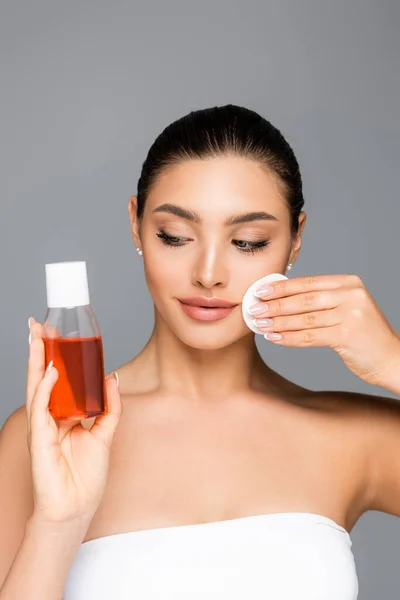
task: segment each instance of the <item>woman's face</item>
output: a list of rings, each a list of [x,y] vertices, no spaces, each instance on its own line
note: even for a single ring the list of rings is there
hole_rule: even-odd
[[[288,262],[295,259],[293,248],[298,251],[300,246],[290,236],[290,214],[275,176],[266,172],[257,163],[238,157],[222,157],[203,160],[192,160],[180,163],[166,170],[151,190],[146,203],[140,230],[140,240],[136,237],[137,244],[142,248],[146,280],[157,310],[166,324],[183,343],[198,349],[220,349],[251,333],[242,318],[241,303],[245,291],[256,280],[272,272],[285,273]],[[187,315],[178,299],[199,296],[226,300],[238,305],[224,318],[212,321],[201,321]],[[194,217],[190,219],[172,212],[171,205],[190,212]],[[228,222],[250,213],[258,213],[248,220],[232,224]],[[135,215],[130,205],[131,217]]]

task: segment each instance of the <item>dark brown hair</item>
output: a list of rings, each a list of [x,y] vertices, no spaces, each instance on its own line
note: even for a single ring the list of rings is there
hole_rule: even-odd
[[[292,149],[279,130],[255,111],[239,106],[230,104],[193,111],[168,125],[156,139],[151,147],[143,164],[137,187],[138,208],[137,215],[140,220],[143,215],[146,199],[152,186],[165,169],[179,162],[194,159],[203,159],[218,156],[232,154],[255,160],[278,177],[291,215],[291,234],[296,234],[298,230],[298,217],[304,205],[301,174],[297,160]]]

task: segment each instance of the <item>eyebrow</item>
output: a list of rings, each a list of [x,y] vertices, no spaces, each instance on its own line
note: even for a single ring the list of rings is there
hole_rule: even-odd
[[[154,208],[153,213],[160,212],[166,212],[196,223],[201,223],[202,221],[201,217],[195,212],[173,204],[167,203]],[[238,215],[234,215],[228,218],[224,223],[226,226],[249,222],[257,220],[278,221],[278,219],[272,214],[263,211],[261,212],[251,212]]]

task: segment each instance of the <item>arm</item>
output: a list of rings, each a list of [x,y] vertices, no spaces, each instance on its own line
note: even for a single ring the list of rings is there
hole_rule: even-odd
[[[400,401],[385,397],[369,396],[369,450],[371,470],[370,475],[370,485],[371,495],[368,509],[383,512],[400,517]],[[393,352],[391,359],[387,364],[387,368],[381,373],[379,381],[380,386],[400,396],[400,352]]]
[[[370,467],[368,477],[370,485],[370,492],[367,510],[376,510],[400,517],[400,401],[388,398],[369,395],[368,426],[365,432],[365,438],[367,442]]]
[[[74,527],[63,524],[48,524],[36,522],[33,517],[27,524],[24,537],[4,583],[0,590],[0,600],[20,600],[27,597],[31,600],[61,600],[65,581],[73,561],[86,532],[87,527],[78,524]]]
[[[379,385],[384,388],[400,396],[400,336],[399,339],[399,351],[393,354],[390,361],[388,362],[387,367],[380,377]]]
[[[24,598],[31,600],[61,600],[63,587],[70,566],[85,534],[88,524],[70,525],[57,524],[39,523],[33,516],[33,498],[29,451],[27,441],[26,410],[22,406],[8,418],[0,433],[0,600],[20,600]]]

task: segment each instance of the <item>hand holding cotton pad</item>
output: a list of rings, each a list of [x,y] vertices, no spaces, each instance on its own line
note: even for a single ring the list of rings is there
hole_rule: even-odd
[[[261,288],[261,285],[270,283],[274,281],[284,280],[288,279],[286,276],[279,273],[273,273],[259,279],[252,284],[247,290],[244,295],[242,301],[242,315],[244,320],[247,325],[254,333],[264,335],[264,332],[259,329],[254,325],[253,320],[256,317],[248,312],[248,308],[252,305],[262,301],[259,297],[255,296],[254,293],[257,289]]]

